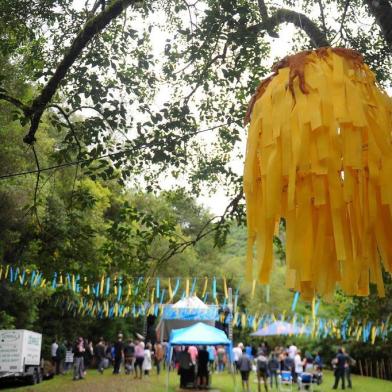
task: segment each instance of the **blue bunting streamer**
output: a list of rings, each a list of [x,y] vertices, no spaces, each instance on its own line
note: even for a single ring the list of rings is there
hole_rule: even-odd
[[[212,293],[213,299],[216,299],[216,278],[214,275],[212,285]]]
[[[160,280],[158,277],[156,280],[156,297],[157,299],[160,298]]]
[[[292,313],[293,311],[294,313],[296,308],[300,295],[300,293],[298,292],[296,292],[294,296],[291,308]]]

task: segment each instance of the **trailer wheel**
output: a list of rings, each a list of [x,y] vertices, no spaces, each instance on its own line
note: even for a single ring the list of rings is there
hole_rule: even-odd
[[[30,377],[29,375],[29,383],[30,385],[34,385],[38,383],[38,377],[37,372],[35,369],[33,373]]]

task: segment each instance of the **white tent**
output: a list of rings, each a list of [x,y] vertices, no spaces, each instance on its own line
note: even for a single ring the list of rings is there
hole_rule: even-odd
[[[176,309],[179,308],[191,308],[208,309],[208,305],[207,305],[201,300],[196,296],[194,295],[195,296],[191,296],[185,297],[174,304],[171,306]]]
[[[158,341],[168,340],[170,336],[170,332],[175,329],[185,328],[197,323],[202,322],[213,327],[215,325],[215,321],[218,316],[218,307],[214,305],[210,306],[206,304],[196,296],[188,296],[180,300],[174,304],[169,304],[164,306],[161,318],[156,329],[156,332]]]

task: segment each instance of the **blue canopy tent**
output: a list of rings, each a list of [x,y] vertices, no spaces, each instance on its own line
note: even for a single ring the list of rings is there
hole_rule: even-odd
[[[287,335],[293,335],[308,334],[308,328],[294,324],[289,323],[284,321],[275,321],[270,324],[266,325],[250,335],[256,337],[268,336]]]
[[[171,330],[169,344],[169,361],[171,358],[173,346],[187,346],[191,345],[198,346],[222,345],[227,346],[229,361],[232,362],[232,342],[227,336],[224,331],[202,322],[200,322],[185,328]]]
[[[177,329],[171,331],[169,343],[170,346],[179,345],[220,345],[231,345],[231,341],[229,339],[226,335],[224,331],[221,330],[201,322],[198,323],[186,328]]]

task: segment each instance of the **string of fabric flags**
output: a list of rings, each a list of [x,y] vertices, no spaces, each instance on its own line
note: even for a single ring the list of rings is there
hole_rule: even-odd
[[[219,305],[210,305],[221,309],[215,321],[219,321],[226,324],[231,320],[233,327],[242,328],[249,328],[255,331],[268,325],[275,321],[285,321],[300,329],[299,335],[320,339],[332,337],[346,341],[350,339],[374,344],[377,337],[385,341],[390,333],[392,333],[391,314],[384,320],[379,321],[361,320],[356,320],[349,316],[342,320],[336,319],[329,319],[311,316],[306,316],[295,314],[292,317],[284,313],[277,315],[270,313],[251,313],[247,311],[235,311],[230,318],[223,304]],[[101,318],[134,317],[132,318],[145,317],[151,315],[160,317],[166,304],[158,303],[148,303],[127,305],[116,302],[105,301],[83,298],[78,298],[70,301],[66,299],[58,300],[59,304],[63,306],[67,311],[84,316],[88,316]],[[171,309],[180,313],[182,309]]]
[[[190,278],[186,277],[124,277],[117,274],[113,276],[102,275],[100,279],[94,283],[78,274],[63,272],[54,272],[52,276],[46,276],[37,269],[29,269],[7,264],[0,266],[0,280],[6,280],[12,284],[17,284],[21,286],[35,288],[39,287],[56,289],[63,288],[79,294],[86,294],[98,298],[109,298],[118,301],[127,301],[137,296],[143,291],[147,291],[150,302],[170,303],[177,298],[188,296],[198,295],[203,301],[218,304],[220,299],[228,301],[229,297],[228,280],[225,276],[215,277]],[[233,292],[233,301],[238,302],[241,281]],[[270,301],[270,287],[265,285],[265,303]],[[253,280],[250,295],[253,299],[256,291],[256,280]]]
[[[124,279],[120,276],[109,276],[103,275],[99,281],[93,284],[89,283],[86,277],[70,273],[55,273],[49,278],[44,276],[41,271],[7,265],[0,265],[0,279],[24,287],[37,287],[57,289],[64,288],[79,295],[75,298],[66,298],[58,299],[67,311],[83,315],[101,318],[130,317],[143,317],[149,315],[160,316],[165,304],[171,302],[176,298],[199,294],[204,303],[209,302],[222,309],[226,309],[228,305],[228,285],[225,277],[199,278],[168,277],[164,278],[135,277]],[[312,306],[312,315],[304,317],[294,313],[300,297],[298,291],[294,296],[291,308],[292,315],[291,322],[296,323],[303,328],[303,334],[321,338],[332,336],[346,340],[352,338],[366,342],[374,342],[377,337],[384,339],[392,331],[392,327],[389,322],[391,317],[379,322],[355,320],[347,318],[343,320],[333,320],[316,317],[320,304],[320,300],[313,297]],[[290,317],[283,315],[252,314],[247,311],[239,311],[237,307],[239,295],[239,285],[233,292],[233,313],[230,319],[234,327],[258,329],[275,319],[290,321]],[[224,323],[228,321],[227,312],[220,312],[218,320]],[[148,297],[143,298],[137,297],[148,286]],[[251,286],[251,297],[255,296],[256,280]],[[265,291],[267,303],[269,300],[269,285]],[[218,292],[218,280],[221,284],[222,292]]]

